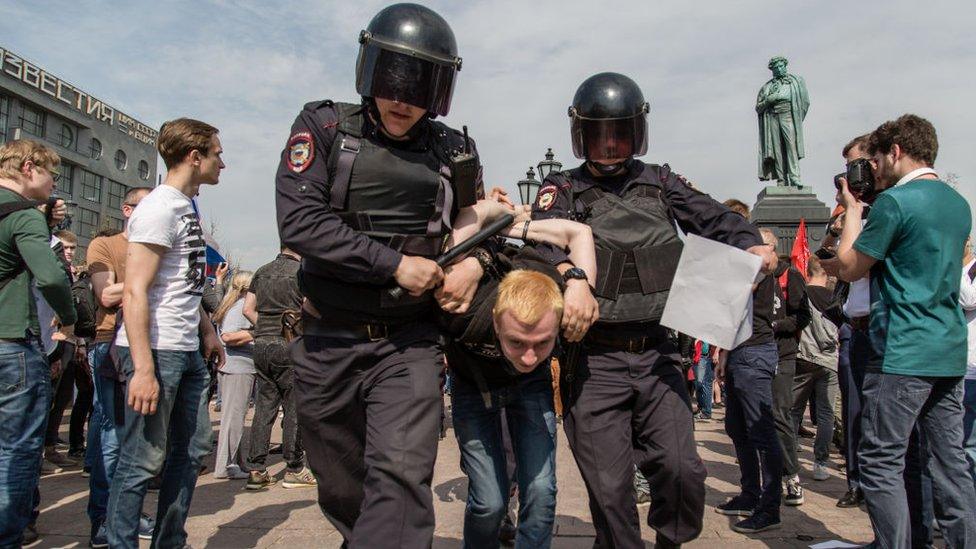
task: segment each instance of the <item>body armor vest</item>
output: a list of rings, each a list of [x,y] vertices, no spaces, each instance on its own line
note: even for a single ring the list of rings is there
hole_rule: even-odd
[[[595,241],[598,271],[595,292],[600,311],[599,323],[619,323],[660,321],[683,245],[678,236],[674,221],[662,184],[670,174],[670,168],[636,162],[639,173],[628,181],[620,196],[603,190],[595,185],[573,196],[576,220],[585,223],[591,227]],[[571,177],[579,178],[579,168],[570,173]]]
[[[447,159],[458,145],[453,138],[457,133],[441,123],[430,121],[428,150],[402,150],[385,147],[362,134],[365,112],[363,105],[336,103],[338,121],[327,161],[329,203],[335,213],[351,228],[405,254],[433,258],[440,254],[450,229],[454,199]],[[432,300],[430,292],[418,297],[405,294],[399,299],[390,298],[386,290],[393,285],[382,286],[345,283],[329,276],[327,267],[307,258],[303,263],[303,271],[316,276],[314,283],[318,287],[310,292],[315,298],[341,309],[353,308],[366,316],[390,319],[414,317],[428,311]]]

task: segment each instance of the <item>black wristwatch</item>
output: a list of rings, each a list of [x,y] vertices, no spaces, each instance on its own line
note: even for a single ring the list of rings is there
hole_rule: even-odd
[[[563,281],[576,280],[587,280],[587,276],[584,270],[578,267],[572,267],[563,273]]]

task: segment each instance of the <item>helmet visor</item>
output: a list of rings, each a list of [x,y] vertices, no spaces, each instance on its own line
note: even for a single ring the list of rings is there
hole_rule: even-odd
[[[357,69],[357,92],[363,96],[390,100],[412,105],[443,116],[448,114],[453,90],[455,68],[420,58],[382,48],[374,44],[366,44],[361,47]]]
[[[641,114],[630,118],[608,119],[587,119],[574,116],[572,120],[572,132],[574,153],[577,158],[591,160],[607,160],[624,159],[645,154],[647,149],[646,114]]]

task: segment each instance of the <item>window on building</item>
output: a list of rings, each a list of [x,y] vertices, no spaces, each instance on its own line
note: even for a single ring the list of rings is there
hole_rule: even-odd
[[[19,126],[27,133],[37,137],[45,138],[46,113],[24,104],[22,105],[21,114],[19,120]]]
[[[121,208],[122,201],[128,188],[124,185],[115,181],[109,181],[108,202],[109,208]]]
[[[123,171],[127,168],[127,155],[123,150],[119,149],[115,154],[114,158],[116,167],[118,170]]]
[[[97,160],[101,158],[103,153],[102,145],[100,141],[93,137],[90,142],[89,149],[89,153],[91,158]]]
[[[148,162],[144,160],[140,160],[138,167],[139,171],[139,175],[140,179],[144,180],[148,180],[150,175],[150,168]]]
[[[123,231],[125,224],[124,220],[115,217],[107,216],[105,219],[103,229],[113,229],[119,231]]]
[[[101,198],[102,177],[82,168],[77,169],[81,172],[79,177],[81,185],[81,197],[89,201],[100,202]]]
[[[60,175],[56,185],[59,196],[63,198],[73,196],[73,185],[75,166],[66,162],[62,162],[59,167]]]
[[[7,127],[9,123],[9,110],[10,102],[8,97],[4,96],[0,96],[0,143],[4,143],[7,139]]]
[[[78,235],[87,238],[92,238],[99,229],[99,213],[93,210],[81,207],[79,207],[77,216],[78,226]]]
[[[74,150],[74,131],[70,125],[66,124],[62,124],[61,129],[59,135],[59,144],[63,147],[70,150]]]

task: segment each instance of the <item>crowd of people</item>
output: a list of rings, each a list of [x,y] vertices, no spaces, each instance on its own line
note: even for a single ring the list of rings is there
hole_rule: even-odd
[[[648,105],[635,81],[618,73],[598,73],[580,84],[570,109],[572,145],[581,166],[548,175],[531,206],[516,207],[500,187],[485,191],[472,138],[435,120],[449,111],[455,75],[461,65],[453,32],[436,12],[413,4],[395,4],[377,14],[362,35],[357,74],[358,104],[312,101],[298,114],[275,175],[279,255],[254,273],[220,266],[214,280],[206,278],[204,233],[191,199],[219,181],[224,166],[218,128],[188,117],[171,120],[161,127],[156,145],[168,173],[156,188],[130,188],[122,200],[123,230],[101,232],[89,245],[83,266],[74,261],[76,235],[57,228],[67,213],[64,201],[51,198],[61,159],[43,143],[21,139],[0,148],[0,548],[32,543],[41,499],[39,475],[79,466],[89,478],[90,547],[135,548],[142,537],[158,547],[186,547],[185,524],[204,456],[215,453],[214,478],[243,481],[246,490],[266,490],[279,480],[268,472],[272,425],[282,418],[283,488],[316,488],[320,509],[350,547],[430,547],[435,521],[431,484],[443,412],[443,377],[448,374],[452,421],[468,486],[463,532],[465,547],[550,547],[555,517],[557,403],[567,439],[586,487],[598,548],[643,548],[637,502],[650,502],[646,519],[660,547],[678,547],[702,534],[707,472],[697,451],[694,426],[722,408],[741,476],[738,493],[715,508],[747,535],[781,527],[781,506],[805,503],[798,444],[806,411],[815,425],[813,481],[829,478],[831,445],[841,448],[849,487],[837,507],[867,506],[878,548],[930,547],[937,526],[947,547],[976,547],[976,262],[970,249],[970,206],[933,170],[939,145],[931,122],[908,113],[843,146],[848,171],[836,178],[838,207],[821,249],[804,264],[777,255],[777,234],[749,223],[749,207],[738,199],[719,203],[665,165],[646,164]],[[731,350],[673,332],[659,323],[683,248],[681,233],[696,234],[758,255],[762,270],[752,288],[751,337]],[[67,447],[59,440],[60,419],[72,404]],[[154,514],[143,514],[146,492],[160,491]],[[210,403],[219,405],[220,425],[214,448]],[[466,251],[450,263],[440,255],[456,247]]]

